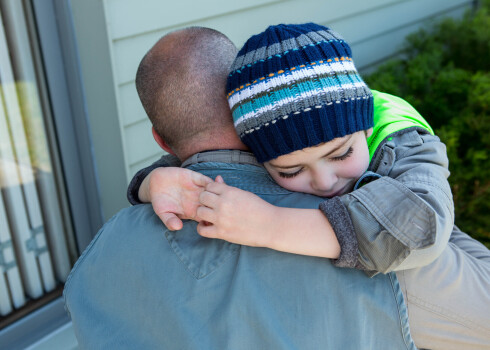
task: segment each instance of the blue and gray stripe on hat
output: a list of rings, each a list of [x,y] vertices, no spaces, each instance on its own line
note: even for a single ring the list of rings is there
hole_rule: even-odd
[[[234,71],[238,69],[242,69],[255,63],[260,60],[266,59],[270,59],[274,56],[279,55],[284,55],[299,50],[299,46],[305,49],[313,45],[318,45],[322,43],[336,41],[340,42],[344,40],[339,34],[333,31],[317,30],[319,31],[312,31],[306,34],[302,34],[297,37],[286,39],[268,46],[263,46],[257,49],[240,54],[244,49],[239,52],[230,70],[230,71]]]
[[[362,98],[368,94],[366,85],[357,73],[352,62],[346,59],[345,61],[337,61],[317,63],[310,65],[305,65],[301,68],[278,73],[252,84],[243,87],[229,96],[229,104],[231,108],[236,129],[239,134],[250,132],[262,126],[266,127],[276,119],[311,108],[320,108],[324,105],[347,100]]]

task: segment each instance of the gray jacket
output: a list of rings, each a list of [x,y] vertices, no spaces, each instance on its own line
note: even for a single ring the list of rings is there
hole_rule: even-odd
[[[338,266],[353,267],[385,273],[390,271],[408,269],[427,265],[438,257],[446,246],[454,226],[454,208],[450,186],[447,180],[449,174],[446,148],[437,136],[430,135],[424,129],[412,128],[392,134],[378,148],[371,162],[368,170],[377,174],[379,178],[370,182],[348,194],[325,201],[319,206],[331,223],[342,247],[341,257],[334,263]]]
[[[438,257],[447,244],[454,225],[454,209],[450,187],[447,181],[449,175],[447,158],[445,145],[435,136],[429,134],[422,128],[410,128],[392,134],[378,148],[370,164],[369,171],[376,173],[378,178],[350,193],[324,201],[320,206],[332,225],[341,246],[341,255],[333,264],[342,267],[353,267],[369,271],[373,275],[377,272],[383,273],[427,265]],[[137,194],[142,180],[153,169],[162,166],[180,166],[178,160],[171,156],[164,156],[149,167],[141,170],[135,176],[128,187],[128,200],[133,204],[140,203]]]

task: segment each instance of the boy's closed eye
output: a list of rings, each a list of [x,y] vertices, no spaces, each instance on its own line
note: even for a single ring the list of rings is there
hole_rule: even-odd
[[[300,174],[304,169],[305,168],[300,168],[300,169],[292,173],[280,172],[278,172],[279,176],[285,178],[292,178]]]
[[[352,146],[350,146],[346,151],[346,152],[338,156],[336,156],[328,158],[329,160],[334,161],[341,161],[345,160],[352,155],[354,150]],[[278,172],[278,175],[283,178],[292,178],[300,174],[304,169],[304,167],[301,167],[301,168],[293,172]]]
[[[331,160],[336,161],[341,161],[346,159],[352,155],[353,151],[354,151],[352,146],[350,146],[347,151],[343,154],[339,156],[333,157],[332,156]]]

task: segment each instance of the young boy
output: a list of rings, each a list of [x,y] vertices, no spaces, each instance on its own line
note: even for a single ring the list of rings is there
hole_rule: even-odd
[[[332,258],[335,265],[365,269],[371,274],[396,270],[407,302],[413,337],[419,348],[485,348],[489,346],[489,304],[490,259],[488,250],[453,226],[453,204],[447,179],[448,173],[445,149],[423,118],[403,100],[386,94],[370,91],[359,76],[353,64],[349,47],[343,39],[327,28],[313,24],[271,26],[264,32],[249,39],[239,53],[228,80],[228,96],[238,134],[269,172],[274,180],[286,189],[309,193],[330,198],[319,207],[327,218],[324,225],[311,226],[303,219],[306,210],[273,207],[256,196],[218,182],[209,184],[200,196],[201,205],[197,213],[200,219],[199,232],[203,236],[224,239],[234,243],[267,247],[288,252]],[[340,249],[331,249],[324,244],[327,234],[336,234]],[[291,220],[302,224],[305,230],[298,230]]]

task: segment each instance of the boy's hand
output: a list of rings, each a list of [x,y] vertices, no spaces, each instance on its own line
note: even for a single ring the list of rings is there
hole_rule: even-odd
[[[192,219],[198,221],[197,213],[197,209],[200,204],[199,200],[199,196],[207,184],[214,181],[206,176],[188,169],[172,167],[161,167],[153,170],[144,180],[141,185],[139,192],[139,197],[142,202],[151,202],[155,212],[170,230],[178,230],[182,228],[183,224],[181,219]]]
[[[198,217],[202,220],[199,224],[197,228],[199,234],[205,237],[222,239],[232,243],[254,246],[266,247],[269,244],[273,230],[269,225],[274,219],[274,211],[275,207],[254,194],[237,188],[226,185],[219,175],[215,182],[211,183],[206,186],[206,190],[202,192],[199,198],[202,206],[197,209]]]

